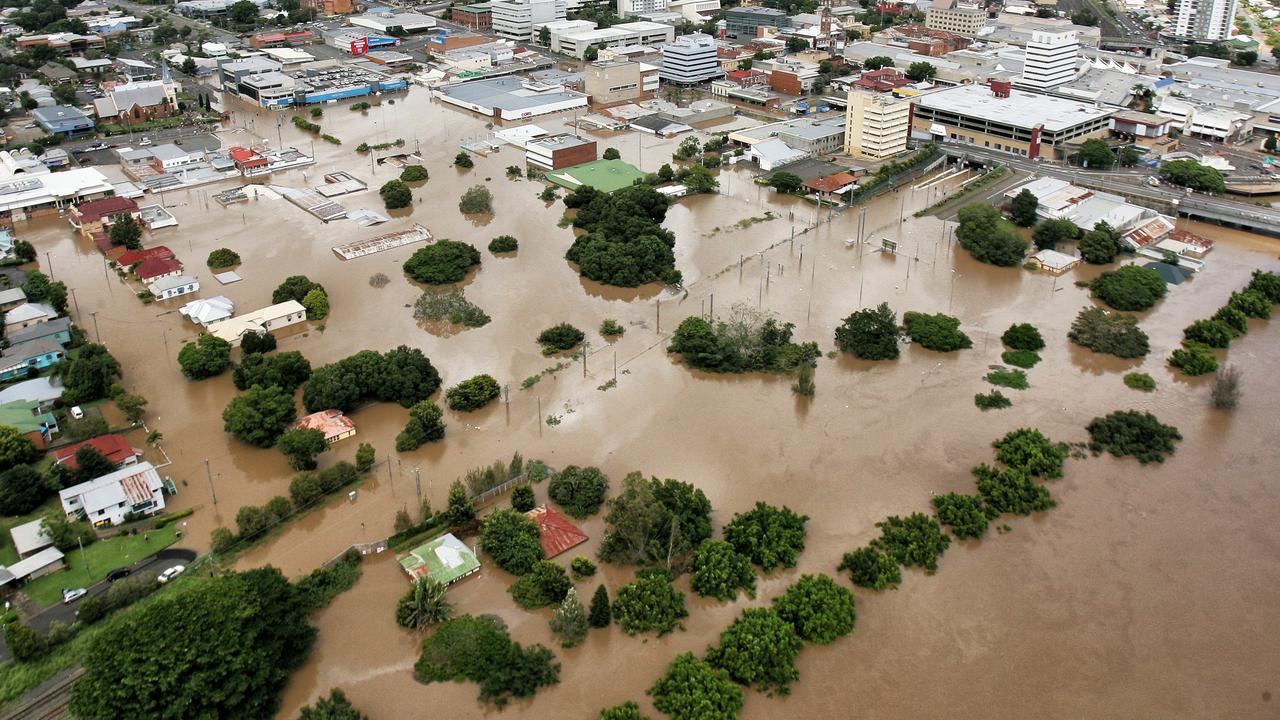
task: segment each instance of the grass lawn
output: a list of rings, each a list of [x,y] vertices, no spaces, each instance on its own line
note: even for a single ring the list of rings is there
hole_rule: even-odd
[[[39,607],[47,607],[62,601],[62,588],[88,587],[102,579],[112,570],[130,565],[146,556],[176,543],[178,529],[173,524],[164,528],[147,532],[145,541],[143,535],[121,535],[105,540],[100,540],[85,548],[83,554],[78,548],[66,554],[68,568],[33,580],[24,585],[23,590]]]

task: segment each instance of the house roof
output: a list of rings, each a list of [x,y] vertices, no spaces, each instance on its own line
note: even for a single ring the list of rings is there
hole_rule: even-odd
[[[198,284],[198,280],[194,277],[189,275],[181,274],[182,275],[161,277],[148,285],[148,290],[154,294],[160,293],[180,287],[185,285]]]
[[[47,62],[36,70],[38,72],[53,80],[69,80],[77,77],[76,72],[58,63],[51,62]]]
[[[55,463],[65,465],[73,470],[78,469],[78,465],[75,459],[76,452],[82,447],[87,446],[92,447],[109,460],[119,467],[131,457],[141,457],[142,452],[132,447],[122,435],[116,434],[109,434],[100,436],[59,449],[54,452]]]
[[[60,317],[43,323],[38,323],[28,327],[14,330],[6,334],[9,341],[14,345],[38,339],[49,338],[61,332],[69,332],[72,323],[68,317]]]
[[[527,512],[526,516],[535,521],[538,525],[541,545],[547,558],[552,558],[587,540],[588,536],[584,533],[567,517],[544,504]]]
[[[15,427],[23,434],[40,431],[43,423],[47,422],[47,418],[51,418],[50,414],[39,412],[40,403],[32,400],[18,400],[0,404],[0,425],[7,425]]]
[[[20,580],[54,563],[62,561],[64,557],[63,553],[54,547],[48,547],[32,556],[9,566],[8,571],[16,579]]]
[[[138,505],[151,499],[155,491],[162,487],[162,482],[158,473],[150,462],[144,461],[112,472],[90,481],[61,490],[58,495],[64,503],[75,497],[81,497],[83,510],[90,515],[98,510],[116,506],[123,502],[129,505]]]
[[[64,350],[62,344],[51,338],[42,338],[14,344],[0,352],[0,358],[4,359],[3,365],[6,369],[16,363],[24,362],[32,358],[49,354],[62,354]]]
[[[293,299],[285,302],[277,304],[249,313],[211,324],[207,328],[210,333],[230,342],[237,342],[248,332],[261,332],[270,321],[300,313],[305,315],[306,308]]]
[[[117,264],[122,267],[126,267],[145,260],[155,258],[174,258],[175,254],[166,246],[161,245],[139,250],[128,251],[121,255],[117,260]]]
[[[229,318],[234,314],[234,303],[228,298],[224,296],[216,296],[212,298],[195,300],[179,308],[179,312],[194,322],[204,325]]]
[[[178,271],[183,270],[183,264],[178,260],[171,258],[148,258],[140,263],[135,270],[136,275],[143,281]]]
[[[13,384],[0,391],[0,404],[18,401],[30,401],[39,405],[49,403],[60,396],[64,389],[56,377],[46,376],[39,377]]]
[[[82,222],[94,222],[105,217],[116,215],[126,212],[135,212],[139,209],[137,203],[133,199],[117,196],[110,196],[85,202],[75,205],[76,213]]]
[[[49,305],[38,303],[29,302],[18,306],[4,314],[4,323],[8,325],[35,320],[42,317],[51,319],[57,316],[56,311]]]
[[[163,81],[149,81],[118,86],[108,95],[119,109],[129,109],[135,104],[144,108],[164,104],[167,100],[167,95]]]
[[[851,184],[856,183],[856,178],[849,173],[841,172],[826,177],[816,178],[809,180],[804,183],[805,187],[820,192],[834,192]]]
[[[298,429],[313,429],[323,431],[326,441],[331,442],[349,432],[354,432],[355,426],[353,422],[339,410],[329,409],[310,414],[301,418],[294,423],[293,428]]]
[[[454,535],[448,533],[411,550],[405,557],[399,560],[403,570],[415,581],[419,578],[428,577],[444,585],[448,585],[480,569],[480,562],[474,553]]]
[[[15,526],[10,529],[10,534],[13,540],[14,547],[20,556],[24,556],[54,544],[47,530],[43,526],[44,518],[39,518],[30,522]]]
[[[26,302],[26,295],[23,289],[19,287],[15,287],[0,291],[0,304],[8,304],[16,302]]]

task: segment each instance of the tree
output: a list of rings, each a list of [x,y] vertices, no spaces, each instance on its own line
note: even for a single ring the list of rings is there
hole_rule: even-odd
[[[78,404],[93,401],[107,396],[109,388],[121,374],[120,365],[104,346],[99,344],[86,344],[68,360],[60,364],[60,373],[64,388],[62,399],[65,404]]]
[[[306,622],[305,609],[297,601],[297,592],[275,568],[267,568],[194,580],[176,591],[163,593],[152,601],[131,611],[131,622],[105,624],[82,659],[85,673],[72,689],[70,708],[75,717],[85,720],[109,720],[124,717],[176,718],[181,717],[272,717],[279,705],[279,692],[292,671],[305,659],[316,632]],[[138,673],[140,667],[150,668],[146,673]]]
[[[1275,135],[1268,135],[1264,141],[1263,148],[1266,152],[1274,154],[1277,149],[1277,139]],[[1276,55],[1276,48],[1273,48],[1273,55]]]
[[[219,248],[211,252],[207,258],[207,266],[211,269],[216,270],[235,266],[241,264],[241,259],[239,255],[230,249],[224,248]]]
[[[702,543],[693,561],[693,572],[691,576],[691,590],[704,597],[712,597],[722,601],[735,599],[739,590],[746,590],[748,595],[754,597],[755,591],[755,574],[748,559],[736,551],[732,545],[725,541],[709,539]]]
[[[780,509],[758,501],[752,510],[738,514],[724,527],[724,538],[736,551],[767,572],[779,566],[794,567],[798,556],[805,548],[805,526],[809,516],[798,515],[785,506]]]
[[[1068,337],[1072,342],[1087,347],[1095,352],[1111,354],[1121,358],[1135,358],[1145,356],[1149,351],[1149,338],[1138,326],[1137,320],[1134,316],[1108,312],[1099,307],[1088,307],[1081,310],[1072,324]]]
[[[639,707],[634,701],[628,701],[622,704],[603,709],[600,711],[598,720],[650,720],[646,717],[639,712]]]
[[[379,193],[383,200],[385,208],[389,210],[404,208],[410,206],[412,202],[412,192],[408,185],[398,179],[392,179],[380,187]]]
[[[1119,243],[1114,233],[1103,223],[1099,223],[1094,229],[1084,234],[1079,243],[1078,248],[1085,262],[1092,264],[1108,264],[1114,261],[1120,250]]]
[[[141,250],[141,238],[142,230],[140,225],[130,213],[123,213],[116,217],[110,228],[109,235],[112,244],[116,246],[122,246],[129,250]]]
[[[271,447],[288,426],[296,419],[296,409],[292,395],[275,386],[252,386],[248,391],[232,398],[222,413],[225,431],[233,434],[246,443],[263,448]]]
[[[1225,184],[1221,172],[1214,168],[1199,163],[1189,158],[1164,162],[1160,167],[1160,176],[1166,181],[1176,185],[1187,187],[1197,191],[1214,194],[1222,194],[1225,190]]]
[[[528,572],[521,575],[508,589],[517,605],[525,609],[535,609],[552,606],[561,602],[566,594],[572,587],[572,583],[563,567],[547,560],[537,560],[530,568]]]
[[[358,472],[367,472],[372,469],[375,463],[375,454],[374,447],[368,443],[359,443],[355,457],[355,466]]]
[[[806,574],[786,589],[784,594],[774,599],[772,608],[782,620],[790,625],[801,640],[819,645],[825,645],[853,632],[856,619],[854,595],[825,574],[813,575]]]
[[[498,567],[514,575],[524,575],[530,572],[536,563],[543,560],[545,556],[539,538],[538,524],[522,513],[511,509],[499,509],[487,516],[482,525],[480,538],[481,546],[494,560]]]
[[[322,320],[326,318],[329,313],[330,309],[329,301],[324,291],[318,288],[314,288],[300,301],[306,310],[307,318],[311,320]]]
[[[1280,304],[1280,274],[1273,272],[1265,272],[1261,270],[1254,270],[1246,290],[1258,293],[1274,304]]]
[[[35,260],[37,256],[36,250],[31,242],[19,239],[14,241],[14,252],[17,259],[23,262],[30,262]]]
[[[895,314],[886,303],[881,303],[878,307],[859,310],[848,316],[835,332],[835,341],[840,350],[853,353],[856,357],[866,360],[878,360],[897,359],[899,355],[898,339],[900,334]]]
[[[197,74],[198,68],[193,57],[188,56],[184,59],[179,68],[182,73],[193,77]]]
[[[1091,169],[1107,170],[1111,168],[1116,162],[1116,156],[1104,140],[1095,138],[1084,141],[1079,152],[1079,158],[1082,165]]]
[[[301,708],[298,720],[368,720],[368,716],[358,710],[349,702],[342,690],[333,687],[327,697],[321,697],[313,707],[309,705]]]
[[[480,685],[480,700],[492,701],[501,706],[507,702],[508,697],[530,697],[540,688],[559,682],[559,666],[551,652],[540,644],[524,649],[517,643],[489,617],[477,618],[464,614],[447,621],[423,643],[422,653],[414,668],[414,676],[421,683],[470,680]]]
[[[184,375],[189,379],[198,380],[206,379],[220,374],[231,365],[230,355],[231,351],[230,343],[212,334],[201,335],[194,343],[184,343],[178,354],[178,363]]]
[[[618,589],[612,608],[613,618],[628,635],[655,631],[661,636],[683,626],[680,621],[688,615],[685,605],[684,594],[673,587],[669,576],[661,572],[651,572]]]
[[[233,382],[237,389],[244,390],[254,385],[279,387],[287,393],[291,394],[309,378],[312,372],[309,361],[297,351],[288,351],[270,355],[259,353],[244,353],[242,344],[242,362],[234,368],[232,375]]]
[[[665,163],[659,168],[658,173],[659,179],[663,182],[669,182],[673,179],[675,174],[672,167],[669,163]]]
[[[1117,163],[1123,167],[1133,167],[1138,163],[1141,157],[1139,152],[1132,146],[1125,146],[1118,151],[1117,156]]]
[[[1252,66],[1258,61],[1258,53],[1253,50],[1244,50],[1236,53],[1233,60],[1233,64],[1240,66]]]
[[[436,285],[461,282],[472,268],[480,264],[481,258],[479,251],[470,244],[444,239],[418,250],[404,263],[404,271],[411,278],[420,283]]]
[[[510,253],[518,251],[518,242],[516,238],[510,235],[502,235],[494,238],[487,247],[490,252],[495,254],[502,253]]]
[[[727,671],[732,680],[770,694],[788,694],[789,684],[800,677],[794,661],[804,645],[792,626],[783,620],[773,608],[748,608],[721,633],[719,643],[708,650],[706,659],[709,664]]]
[[[463,193],[459,202],[459,211],[464,214],[487,214],[493,212],[491,192],[484,185],[474,185]]]
[[[1231,411],[1235,410],[1238,404],[1241,393],[1240,388],[1240,371],[1236,366],[1227,365],[1217,370],[1211,392],[1212,403],[1215,408],[1220,410]]]
[[[905,76],[914,82],[919,82],[932,79],[937,73],[937,69],[930,63],[923,61],[911,62],[905,74]]]
[[[537,337],[537,342],[545,348],[554,351],[567,351],[579,345],[585,338],[585,333],[579,329],[567,323],[563,322],[543,330]]]
[[[539,29],[538,40],[539,45],[546,47],[550,45],[550,31],[545,25]]]
[[[74,457],[76,468],[72,480],[75,484],[92,480],[115,471],[117,467],[116,463],[106,457],[91,445],[83,445],[76,450]]]
[[[295,470],[312,470],[316,468],[316,456],[328,449],[324,432],[313,428],[295,428],[286,431],[280,435],[278,443],[281,451],[289,461],[291,467]]]
[[[523,513],[534,509],[536,502],[533,490],[529,485],[518,485],[512,489],[511,498],[511,504],[513,509]]]
[[[1098,16],[1092,9],[1084,8],[1075,12],[1071,16],[1071,23],[1084,26],[1097,26],[1099,21]]]
[[[961,208],[958,213],[959,224],[956,230],[956,236],[962,246],[967,250],[980,262],[1000,266],[1015,266],[1023,261],[1028,243],[1014,235],[1002,225],[1002,219],[998,210],[991,206],[979,203],[971,203]]]
[[[932,315],[911,311],[907,311],[903,317],[903,331],[913,341],[927,349],[939,352],[949,352],[972,347],[972,341],[966,334],[959,330],[959,320],[941,313]]]
[[[1091,448],[1095,454],[1105,450],[1117,457],[1134,456],[1141,463],[1162,462],[1165,456],[1175,452],[1174,442],[1183,438],[1175,427],[1163,424],[1151,413],[1129,410],[1114,412],[1104,417],[1094,418],[1086,428],[1091,436]]]
[[[881,529],[882,536],[873,543],[903,566],[918,566],[924,568],[927,574],[933,574],[937,568],[937,558],[949,547],[950,539],[942,530],[940,525],[936,520],[921,513],[914,513],[908,517],[890,516],[875,526]]]
[[[1040,223],[1033,232],[1033,241],[1037,248],[1054,250],[1058,243],[1064,242],[1075,239],[1079,234],[1079,228],[1071,220],[1063,218],[1051,218]]]
[[[1203,319],[1195,321],[1184,329],[1184,339],[1191,342],[1197,342],[1211,348],[1228,348],[1231,340],[1238,332],[1229,324],[1221,320],[1211,319]]]
[[[797,192],[803,187],[803,180],[798,176],[788,172],[780,171],[772,175],[769,179],[769,184],[776,190],[781,193],[785,193],[789,194]]]
[[[248,0],[238,0],[229,8],[229,16],[233,23],[240,25],[250,25],[255,24],[258,19],[258,6]]]
[[[608,490],[608,478],[596,467],[582,467],[571,465],[553,475],[548,486],[548,496],[559,505],[572,517],[582,519],[594,514],[598,511]]]
[[[67,300],[68,296],[68,290],[64,282],[59,281],[50,283],[45,296],[47,301],[53,308],[58,315],[66,315],[68,306]]]
[[[603,160],[619,160],[621,156],[619,152],[616,148],[610,147],[605,149],[602,156]]]
[[[1031,227],[1035,225],[1037,220],[1038,197],[1025,188],[1011,201],[1011,218],[1016,225],[1023,227]]]
[[[611,194],[599,193],[589,186],[582,187],[565,197],[566,207],[579,210],[572,223],[586,232],[575,239],[565,255],[566,260],[577,264],[578,273],[589,279],[616,286],[633,287],[656,281],[677,285],[681,279],[674,257],[675,234],[660,227],[671,201],[648,184],[642,183],[618,190]]]
[[[1056,505],[1046,487],[1037,483],[1022,469],[1012,467],[997,469],[983,463],[971,470],[977,481],[978,493],[988,517],[993,520],[1003,514],[1029,515],[1034,512],[1042,512],[1050,509]]]
[[[45,636],[28,626],[15,619],[5,627],[5,642],[16,660],[23,663],[38,660],[49,652],[49,643]]]
[[[454,165],[458,167],[469,169],[474,167],[474,163],[469,154],[464,151],[459,151],[455,157],[454,161]]]
[[[30,465],[15,465],[0,473],[0,515],[15,516],[27,514],[37,509],[52,492],[44,477]],[[9,426],[0,426],[0,434],[13,429]]]
[[[605,584],[600,584],[594,594],[591,601],[588,621],[590,626],[594,628],[608,627],[612,623],[611,605]]]
[[[608,501],[608,511],[605,518],[607,528],[601,543],[600,559],[611,563],[679,565],[685,557],[712,534],[710,518],[711,506],[704,493],[690,484],[671,479],[644,478],[639,472],[630,474],[622,481],[622,491]]]
[[[711,172],[703,164],[691,165],[687,170],[682,172],[681,183],[685,185],[691,194],[702,194],[714,192],[719,186],[719,182]]]
[[[481,408],[500,395],[501,389],[496,380],[490,375],[482,374],[463,381],[446,391],[446,400],[450,409],[461,411],[473,411]]]
[[[653,697],[654,708],[676,720],[735,720],[743,703],[742,691],[731,680],[727,672],[697,658],[689,651],[677,656],[669,665],[663,676],[646,692]]]
[[[403,182],[420,182],[427,181],[429,177],[428,171],[421,165],[406,165],[403,169],[399,178]]]
[[[888,67],[895,67],[895,63],[893,59],[887,56],[874,56],[866,60],[863,64],[864,69],[871,71],[882,69]]]
[[[475,519],[476,511],[474,504],[460,480],[455,480],[448,493],[446,509],[443,514],[450,527],[460,527],[468,525]]]
[[[41,454],[32,441],[11,425],[0,425],[0,473],[14,467],[34,462],[40,458]]]
[[[1214,372],[1218,369],[1218,363],[1210,348],[1200,343],[1184,341],[1183,347],[1174,349],[1169,358],[1169,365],[1180,370],[1185,374],[1192,377]]]
[[[1010,432],[992,444],[997,451],[996,458],[1000,462],[1023,471],[1031,476],[1046,479],[1054,479],[1062,477],[1062,466],[1069,452],[1066,444],[1054,443],[1038,430],[1029,428],[1021,428]]]
[[[1271,315],[1273,302],[1260,290],[1247,289],[1242,292],[1233,292],[1229,298],[1228,307],[1235,309],[1250,318],[1261,319],[1269,319]]]
[[[1001,336],[1002,343],[1012,349],[1035,352],[1045,348],[1045,343],[1041,334],[1035,326],[1027,323],[1017,323],[1011,325]]]
[[[553,633],[560,637],[562,647],[571,648],[581,643],[587,635],[589,628],[586,612],[577,596],[576,590],[570,586],[562,602],[550,622],[550,628]]]
[[[410,410],[408,420],[403,431],[396,436],[395,445],[397,452],[405,452],[413,450],[428,442],[433,442],[443,439],[445,432],[446,424],[442,421],[443,411],[432,401],[428,399],[415,404]]]
[[[398,602],[395,613],[396,622],[400,626],[415,630],[422,630],[429,626],[441,624],[451,616],[453,608],[446,596],[446,587],[441,583],[429,577],[421,577],[414,581],[407,592]]]
[[[1089,287],[1094,295],[1116,310],[1140,311],[1149,309],[1167,293],[1167,285],[1164,279],[1154,270],[1136,265],[1125,265],[1115,270],[1104,272],[1092,281]]]
[[[312,281],[304,275],[296,275],[286,278],[272,293],[272,304],[279,304],[291,300],[301,303],[311,291],[318,289],[321,293],[325,293],[323,286]]]
[[[250,354],[261,353],[267,353],[276,350],[277,346],[277,342],[274,336],[270,333],[248,332],[241,337],[241,344],[242,358]]]

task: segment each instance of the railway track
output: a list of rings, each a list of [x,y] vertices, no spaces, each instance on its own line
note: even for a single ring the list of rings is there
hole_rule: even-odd
[[[85,672],[82,668],[77,667],[60,673],[31,691],[0,716],[0,720],[58,720],[66,716],[71,696],[71,690],[74,684]]]

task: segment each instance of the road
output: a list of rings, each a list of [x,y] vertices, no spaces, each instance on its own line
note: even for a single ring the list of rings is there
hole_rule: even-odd
[[[942,147],[952,155],[963,155],[991,163],[1002,163],[1016,170],[1054,177],[1073,182],[1087,181],[1102,190],[1133,195],[1176,204],[1180,213],[1205,217],[1209,219],[1221,219],[1253,228],[1257,232],[1280,234],[1280,210],[1201,194],[1190,194],[1165,187],[1153,187],[1144,183],[1114,180],[1116,173],[1093,173],[1081,170],[1065,170],[1054,164],[1038,162],[1000,152],[965,144],[942,143]]]
[[[71,624],[75,621],[78,608],[84,599],[104,593],[112,584],[104,580],[88,588],[88,592],[85,597],[70,604],[57,604],[30,618],[24,619],[26,624],[42,633],[46,633],[54,621]],[[194,561],[198,556],[195,550],[179,548],[166,548],[130,567],[132,575],[147,573],[158,575],[165,570],[176,565],[187,565]],[[0,662],[10,659],[10,653],[6,645],[0,642]],[[65,571],[68,587],[75,587],[76,571]]]

